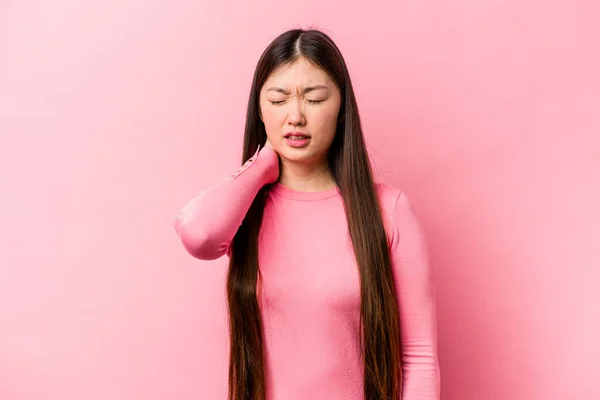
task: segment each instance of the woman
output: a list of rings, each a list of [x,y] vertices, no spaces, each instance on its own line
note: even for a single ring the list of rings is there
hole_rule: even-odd
[[[228,254],[227,292],[230,326],[229,399],[326,400],[382,399],[438,400],[440,383],[437,350],[435,296],[423,237],[405,193],[384,183],[374,183],[362,133],[358,110],[347,67],[338,48],[327,35],[318,31],[294,29],[280,35],[267,48],[258,62],[248,104],[242,167],[189,202],[176,217],[175,228],[189,254],[208,261]]]

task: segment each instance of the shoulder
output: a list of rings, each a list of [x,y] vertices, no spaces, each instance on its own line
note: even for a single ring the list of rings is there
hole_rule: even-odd
[[[396,228],[396,220],[398,213],[398,206],[405,207],[402,203],[407,202],[406,196],[401,189],[398,188],[383,182],[375,182],[375,188],[376,194],[379,202],[381,214],[385,230],[388,237],[388,243],[392,242],[394,235],[394,231]]]
[[[390,246],[394,246],[397,242],[400,236],[420,238],[422,233],[420,224],[415,215],[411,201],[405,192],[398,188],[385,183],[378,183],[375,186],[380,206],[382,218]]]
[[[388,205],[390,204],[393,206],[399,197],[403,194],[402,190],[398,188],[383,182],[375,182],[375,188],[377,195],[382,207],[386,204]]]
[[[424,239],[424,237],[421,225],[414,211],[413,205],[406,193],[399,189],[387,184],[381,183],[376,183],[376,189],[379,198],[382,216],[388,238],[388,242],[391,247],[396,247],[401,236],[403,241],[410,244],[419,245]]]

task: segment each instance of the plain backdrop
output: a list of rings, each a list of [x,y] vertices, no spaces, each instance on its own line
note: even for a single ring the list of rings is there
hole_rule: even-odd
[[[437,287],[443,400],[592,400],[600,397],[600,289],[600,4],[596,1],[485,0],[356,2],[328,1],[69,1],[3,0],[0,9],[0,400],[211,400],[226,396],[227,336],[224,296],[226,258],[207,263],[190,258],[176,238],[171,222],[178,209],[201,190],[223,178],[240,165],[246,104],[256,61],[269,42],[286,29],[315,27],[328,33],[343,51],[354,83],[368,147],[378,178],[407,192],[426,230]]]

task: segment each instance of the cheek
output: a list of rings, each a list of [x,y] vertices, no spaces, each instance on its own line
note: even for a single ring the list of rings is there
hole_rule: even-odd
[[[311,120],[314,126],[319,128],[319,130],[326,130],[328,131],[335,128],[337,125],[337,120],[339,111],[339,107],[329,107],[316,110],[313,114]]]
[[[285,113],[281,110],[273,107],[269,107],[262,110],[262,118],[264,123],[266,127],[273,126],[280,126],[283,120],[285,120]]]

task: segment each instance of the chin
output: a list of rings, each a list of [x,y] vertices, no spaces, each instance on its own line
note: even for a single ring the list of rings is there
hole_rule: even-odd
[[[312,162],[315,158],[319,158],[318,154],[314,150],[309,147],[305,148],[296,149],[285,146],[279,154],[288,161],[295,162]]]

